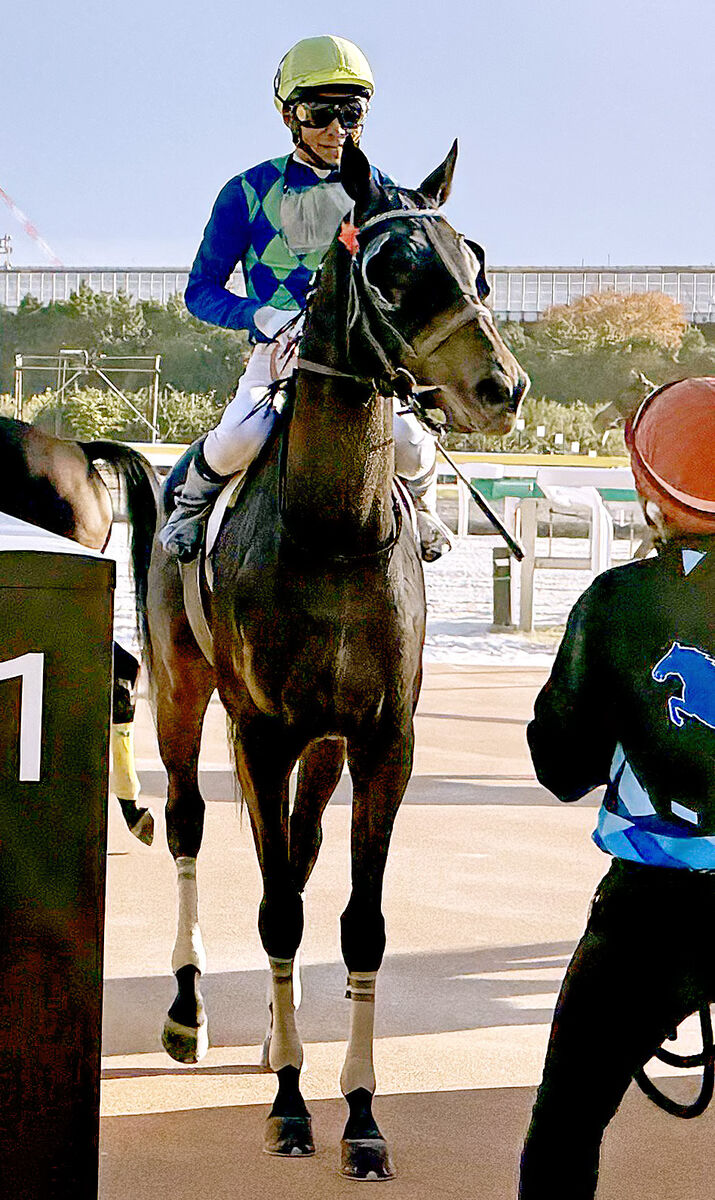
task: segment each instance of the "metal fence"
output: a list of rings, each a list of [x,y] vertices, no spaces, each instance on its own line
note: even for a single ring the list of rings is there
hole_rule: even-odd
[[[164,305],[172,295],[185,291],[190,268],[85,268],[11,268],[0,271],[0,304],[12,310],[17,309],[23,298],[29,296],[43,304],[65,301],[84,284],[94,291],[113,296],[124,294],[136,300],[153,301]],[[229,282],[229,288],[240,295],[242,288],[241,272],[236,271]]]
[[[586,295],[608,291],[623,293],[663,292],[681,304],[689,321],[702,323],[715,322],[715,266],[540,267],[534,266],[496,267],[490,269],[491,294],[490,302],[498,317],[516,320],[532,320],[552,305],[569,303]],[[173,294],[184,291],[188,280],[188,268],[18,268],[0,269],[0,305],[15,310],[25,296],[31,296],[42,304],[66,300],[84,283],[93,290],[111,295],[122,293],[136,299],[165,303]],[[236,271],[229,282],[230,290],[242,294],[241,272]]]
[[[627,294],[654,292],[664,293],[682,305],[686,317],[690,322],[704,323],[715,322],[715,267],[639,266],[613,267],[494,267],[489,274],[492,290],[490,302],[497,316],[517,321],[534,320],[550,306],[568,304],[587,295],[608,292]]]

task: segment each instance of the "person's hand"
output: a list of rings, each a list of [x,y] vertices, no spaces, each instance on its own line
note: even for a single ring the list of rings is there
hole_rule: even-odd
[[[289,310],[283,310],[267,305],[260,308],[255,312],[254,319],[255,324],[260,333],[269,340],[274,340],[281,329],[296,316],[296,312]]]

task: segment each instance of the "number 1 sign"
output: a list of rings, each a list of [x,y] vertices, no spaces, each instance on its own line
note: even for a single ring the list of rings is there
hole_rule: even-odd
[[[21,678],[20,728],[19,733],[20,743],[19,782],[36,782],[40,780],[41,765],[42,715],[44,667],[44,653],[31,652],[5,662],[0,662],[0,681]]]

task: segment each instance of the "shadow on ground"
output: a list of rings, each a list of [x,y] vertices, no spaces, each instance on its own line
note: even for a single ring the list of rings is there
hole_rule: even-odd
[[[560,802],[545,789],[535,784],[532,775],[414,775],[411,779],[402,803],[408,805],[486,805],[559,806]],[[201,791],[206,801],[235,803],[238,797],[232,772],[228,768],[199,772]],[[148,769],[139,771],[142,795],[145,803],[162,803],[166,795],[166,775],[162,769]],[[350,805],[352,796],[351,782],[347,776],[343,776],[331,800],[332,805]],[[600,793],[595,793],[580,802],[596,808],[600,803]]]
[[[543,1005],[543,995],[558,991],[558,981],[517,979],[515,972],[542,967],[555,968],[562,976],[573,948],[573,943],[562,942],[429,954],[386,956],[381,972],[376,1036],[388,1037],[550,1022],[552,1009]],[[173,976],[107,979],[104,992],[103,1053],[107,1055],[146,1053],[159,1049],[159,1030],[175,992]],[[267,970],[206,974],[202,988],[208,1010],[212,1046],[254,1045],[262,1040],[267,1020],[266,996]],[[302,970],[303,1000],[299,1015],[300,1033],[305,1042],[343,1041],[347,1036],[347,1005],[343,1003],[346,970],[342,962],[309,965]],[[527,1001],[530,995],[536,997],[532,1008]],[[489,978],[495,972],[508,978]]]

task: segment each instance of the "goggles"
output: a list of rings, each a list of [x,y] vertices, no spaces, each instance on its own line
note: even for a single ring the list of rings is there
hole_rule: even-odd
[[[349,131],[358,127],[363,121],[367,112],[368,102],[362,97],[357,96],[343,99],[327,100],[301,100],[294,105],[293,111],[300,124],[315,129],[327,128],[336,118],[343,129]]]

